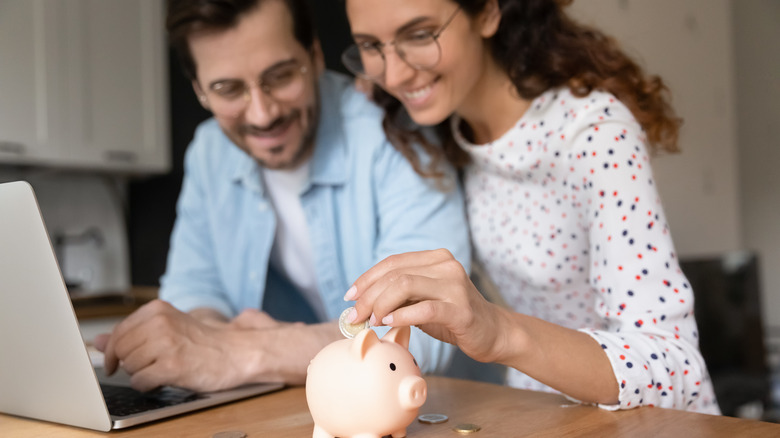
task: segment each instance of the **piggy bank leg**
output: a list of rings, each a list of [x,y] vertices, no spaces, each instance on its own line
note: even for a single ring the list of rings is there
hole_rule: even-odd
[[[406,437],[406,429],[402,429],[402,430],[395,432],[391,434],[392,438],[402,438]]]
[[[335,438],[334,436],[315,424],[312,438]]]

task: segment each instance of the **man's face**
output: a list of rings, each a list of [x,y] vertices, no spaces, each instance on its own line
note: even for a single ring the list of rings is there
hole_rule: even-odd
[[[236,27],[226,30],[200,32],[190,37],[189,45],[197,70],[197,78],[192,84],[204,107],[211,110],[225,134],[241,149],[268,169],[295,169],[312,155],[319,110],[317,78],[324,67],[320,50],[316,43],[311,54],[295,39],[291,14],[281,0],[268,0],[241,18]],[[265,91],[257,84],[266,84]]]

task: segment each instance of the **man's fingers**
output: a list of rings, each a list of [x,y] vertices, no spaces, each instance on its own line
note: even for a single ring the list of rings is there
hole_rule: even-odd
[[[104,350],[104,368],[107,375],[113,374],[118,367],[121,359],[137,348],[146,341],[145,331],[152,329],[150,326],[150,321],[159,320],[159,315],[165,315],[174,312],[178,312],[169,303],[159,300],[154,300],[144,305],[127,317],[115,327],[106,344]]]
[[[93,346],[99,351],[104,352],[106,348],[106,346],[110,338],[110,334],[105,333],[97,335],[93,341]]]
[[[143,345],[133,350],[126,355],[122,357],[122,366],[128,373],[132,375],[137,373],[153,364],[161,356],[159,348],[155,348],[150,345],[148,346]],[[170,352],[169,352],[163,354],[173,354],[175,353]],[[162,350],[167,350],[164,346]]]
[[[115,327],[111,337],[121,337],[126,333],[132,331],[146,323],[154,315],[167,313],[175,309],[167,302],[160,300],[154,300],[145,304],[128,316]]]
[[[152,366],[147,367],[131,376],[130,383],[133,388],[139,391],[146,392],[165,385],[176,385],[163,370],[153,364]]]

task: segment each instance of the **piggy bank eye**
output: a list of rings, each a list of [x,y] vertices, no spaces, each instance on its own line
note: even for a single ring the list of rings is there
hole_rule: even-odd
[[[389,365],[391,370],[394,371],[396,370],[396,365],[394,363],[390,363],[390,365]]]
[[[416,366],[419,368],[419,366],[417,362],[416,363],[416,359],[413,358],[413,362],[415,365]]]

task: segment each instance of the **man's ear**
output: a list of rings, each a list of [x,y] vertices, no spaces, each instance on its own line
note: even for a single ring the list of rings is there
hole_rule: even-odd
[[[479,19],[480,33],[483,38],[490,38],[494,36],[498,29],[501,19],[501,10],[497,0],[488,0],[485,5],[484,9],[480,13]]]
[[[205,92],[201,87],[197,80],[192,80],[193,89],[197,97],[199,102],[203,108],[210,111],[210,107],[209,107]]]

